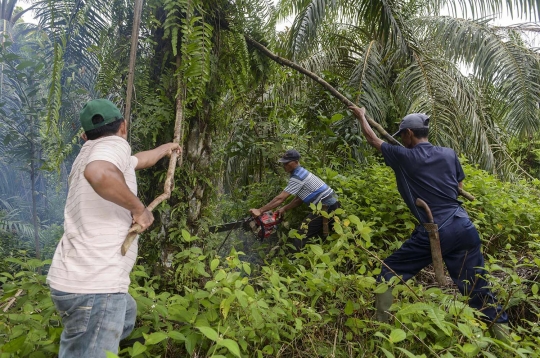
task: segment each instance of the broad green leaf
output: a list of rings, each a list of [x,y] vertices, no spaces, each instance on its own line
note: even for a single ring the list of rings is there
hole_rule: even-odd
[[[106,351],[106,358],[119,358],[119,356],[114,353],[110,352],[111,351]]]
[[[534,283],[536,284],[533,284],[531,290],[533,294],[533,295],[537,295],[539,291],[539,287],[538,284]]]
[[[12,340],[11,340],[2,346],[0,346],[0,352],[9,353],[14,353],[18,351],[23,345],[27,336],[28,335],[22,335]]]
[[[158,343],[164,340],[168,337],[166,333],[162,332],[155,332],[148,335],[144,335],[145,337],[145,344],[148,345],[153,345]]]
[[[462,346],[460,346],[460,349],[465,353],[469,355],[474,353],[474,354],[478,353],[480,349],[479,348],[478,346],[468,343],[467,343]]]
[[[407,357],[412,358],[425,358],[426,356],[424,354],[420,355],[416,355],[409,351],[405,349],[400,347],[395,347],[399,350],[404,353]]]
[[[401,329],[395,329],[391,331],[389,338],[392,343],[397,343],[402,341],[406,339],[406,332]]]
[[[149,278],[148,274],[146,272],[142,271],[132,271],[131,274],[137,277],[142,277]]]
[[[352,224],[353,223],[355,226],[359,227],[361,225],[361,221],[360,220],[357,216],[353,215],[349,215],[348,218]]]
[[[434,308],[430,306],[426,311],[428,315],[428,316],[435,325],[443,331],[447,336],[451,336],[451,329],[449,328],[444,320],[445,318],[445,312],[444,312],[439,309],[434,309]]]
[[[387,358],[395,358],[395,357],[392,353],[385,349],[381,347],[380,348],[383,352]]]
[[[16,69],[19,71],[21,71],[27,68],[27,67],[34,66],[36,64],[35,62],[26,60],[27,61],[21,61],[19,65],[16,66]]]
[[[331,118],[331,123],[336,122],[342,119],[343,117],[343,115],[339,113],[334,114]]]
[[[221,346],[225,346],[231,353],[238,357],[241,357],[240,352],[239,346],[238,346],[237,342],[234,341],[230,339],[224,339],[217,342],[217,345]]]
[[[374,291],[374,293],[379,294],[386,292],[389,288],[387,284],[383,283],[382,283],[377,286],[377,287]]]
[[[471,327],[462,323],[458,323],[458,328],[461,333],[466,337],[469,338],[471,338],[473,333]]]
[[[216,281],[220,281],[227,277],[227,273],[222,269],[220,269],[216,274],[214,277],[214,278]]]
[[[346,304],[344,309],[344,313],[347,315],[351,315],[354,311],[354,305],[352,301],[350,300],[348,300]]]
[[[1,274],[0,272],[0,275],[5,276],[13,280],[14,279],[13,275],[9,274],[11,273],[6,272],[2,272]]]
[[[244,288],[244,292],[250,297],[254,298],[255,296],[255,291],[253,287],[254,286],[248,285],[247,284]]]
[[[247,274],[248,275],[252,274],[251,273],[251,268],[249,263],[244,262],[242,265],[244,270]]]
[[[230,297],[224,300],[220,303],[220,310],[224,318],[226,319],[228,315],[230,308],[230,307],[236,296],[232,295]]]
[[[210,327],[206,327],[202,326],[204,327],[197,327],[206,337],[213,341],[218,341],[219,339],[219,335],[215,330]]]
[[[200,342],[202,338],[200,334],[195,333],[191,333],[193,334],[189,334],[186,338],[185,345],[187,352],[188,350],[189,355],[192,355],[196,346]]]
[[[134,357],[140,354],[141,354],[147,350],[147,347],[139,342],[135,342],[135,343],[133,346],[133,348],[131,356]]]
[[[183,229],[182,230],[182,235],[183,239],[187,242],[190,242],[196,240],[196,238],[195,236],[191,236],[189,232],[187,230]]]
[[[218,266],[220,262],[220,260],[219,259],[216,259],[212,260],[210,267],[212,272],[213,271],[218,267]]]
[[[343,230],[340,224],[338,223],[340,222],[334,222],[333,227],[333,229],[337,234],[342,235],[343,235]]]
[[[169,331],[168,334],[169,337],[174,340],[179,341],[185,341],[186,339],[186,337],[181,333],[177,331]]]
[[[324,252],[322,248],[318,245],[311,245],[311,249],[314,254],[318,256],[320,256],[324,254]]]
[[[242,307],[246,308],[248,305],[247,294],[242,290],[235,290],[235,295],[238,301]]]

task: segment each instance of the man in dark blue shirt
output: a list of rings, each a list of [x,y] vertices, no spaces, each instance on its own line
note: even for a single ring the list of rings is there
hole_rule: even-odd
[[[404,147],[388,144],[377,137],[366,120],[363,108],[349,107],[360,122],[362,130],[368,143],[382,153],[386,164],[392,168],[395,174],[398,190],[408,207],[420,223],[428,222],[427,216],[423,209],[414,204],[419,197],[427,203],[433,214],[434,223],[438,225],[442,255],[450,275],[462,294],[469,296],[469,305],[481,311],[493,325],[493,332],[498,339],[506,340],[507,330],[502,324],[507,323],[508,318],[489,289],[488,284],[482,276],[484,272],[484,259],[480,250],[481,244],[478,232],[457,197],[465,175],[455,152],[449,148],[434,146],[428,142],[429,118],[426,114],[415,113],[405,116],[400,124],[399,130],[394,136],[400,134]],[[432,263],[429,234],[420,224],[401,247],[384,261],[379,280],[388,280],[396,274],[406,281],[414,276],[422,269]],[[377,319],[384,322],[389,320],[388,310],[393,300],[391,289],[376,296]]]

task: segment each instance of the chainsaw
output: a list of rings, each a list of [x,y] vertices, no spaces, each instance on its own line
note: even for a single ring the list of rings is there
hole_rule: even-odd
[[[274,233],[282,219],[277,212],[266,211],[258,217],[254,218],[250,216],[234,222],[208,227],[211,233],[230,231],[218,249],[219,251],[228,238],[231,232],[241,228],[245,231],[249,231],[253,233],[258,240],[262,240],[267,239],[270,235]]]

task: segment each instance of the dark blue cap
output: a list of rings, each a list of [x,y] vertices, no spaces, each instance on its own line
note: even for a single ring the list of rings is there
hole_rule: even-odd
[[[283,163],[287,163],[293,161],[297,161],[300,159],[300,155],[299,152],[293,149],[286,151],[284,155],[278,160],[278,162]]]

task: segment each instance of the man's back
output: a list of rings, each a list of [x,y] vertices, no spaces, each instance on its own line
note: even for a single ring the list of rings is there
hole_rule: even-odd
[[[333,195],[334,195],[334,191],[324,182],[318,177],[301,166],[297,166],[292,172],[287,187],[283,190],[292,195],[296,195],[306,203],[314,203],[316,204],[320,201]]]
[[[120,254],[120,248],[132,222],[131,212],[103,198],[96,193],[84,176],[86,165],[93,161],[105,161],[114,164],[123,174],[130,191],[136,195],[137,189],[135,170],[137,159],[131,156],[130,145],[120,136],[108,136],[95,140],[86,142],[74,163],[69,178],[69,190],[65,210],[64,234],[56,250],[47,280],[52,288],[62,291],[76,293],[93,293],[126,292],[129,285],[129,275],[137,255],[137,245],[133,245],[125,257]]]
[[[384,143],[381,148],[386,164],[392,168],[395,172],[398,190],[411,211],[420,222],[427,222],[427,218],[424,212],[415,205],[416,198],[420,198],[427,202],[433,214],[435,222],[440,224],[459,208],[460,203],[457,199],[458,193],[458,185],[465,177],[457,156],[453,150],[449,148],[434,146],[428,142],[422,142],[410,149]]]

